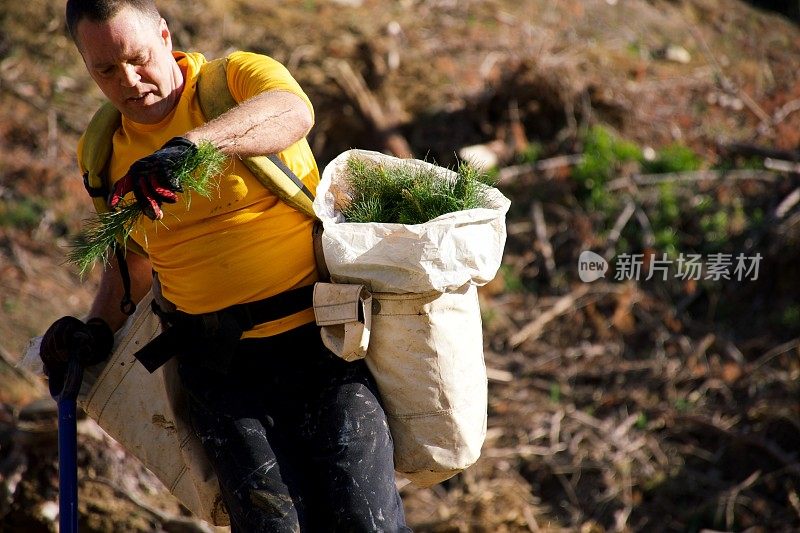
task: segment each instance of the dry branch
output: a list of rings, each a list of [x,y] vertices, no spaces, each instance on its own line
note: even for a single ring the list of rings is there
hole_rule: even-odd
[[[0,367],[5,371],[9,371],[29,384],[38,392],[44,392],[45,388],[43,384],[36,376],[20,367],[16,364],[10,353],[0,345]]]
[[[577,300],[585,295],[589,291],[589,287],[585,285],[579,287],[556,302],[552,308],[542,314],[515,334],[511,336],[510,341],[511,346],[515,348],[527,340],[537,338],[541,333],[546,325],[560,316],[572,310],[575,305]]]
[[[488,380],[497,382],[508,383],[512,382],[514,379],[514,375],[510,372],[487,366],[486,371]]]
[[[622,231],[636,210],[636,204],[631,200],[627,200],[625,207],[617,219],[608,236],[606,242],[606,246],[605,257],[609,257],[612,253],[621,235]]]
[[[800,188],[796,188],[788,195],[782,200],[775,210],[774,216],[779,219],[784,218],[789,211],[800,201]],[[800,169],[800,166],[797,167]]]
[[[758,370],[767,364],[773,359],[792,350],[796,350],[800,345],[800,337],[799,337],[775,347],[767,352],[752,364],[748,370],[747,374],[752,376]]]
[[[743,180],[756,180],[772,182],[780,179],[779,173],[769,170],[736,169],[738,170],[707,170],[673,173],[648,174],[617,178],[607,183],[607,190],[612,191],[628,188],[632,185],[641,186],[647,186],[658,185],[668,182],[726,181]]]
[[[770,158],[766,158],[764,161],[765,168],[779,172],[796,174],[800,173],[800,164],[793,162]]]
[[[723,427],[715,421],[699,415],[690,415],[675,415],[673,419],[677,422],[684,422],[699,426],[713,431],[735,442],[737,442],[757,448],[766,453],[779,463],[789,472],[800,478],[800,464],[796,457],[780,448],[777,444],[753,434],[739,432]]]
[[[548,276],[552,278],[555,272],[556,266],[553,253],[553,248],[547,236],[547,227],[544,217],[542,205],[540,201],[533,201],[531,208],[531,215],[534,222],[537,243],[544,258],[544,264]]]
[[[720,149],[728,153],[750,157],[758,157],[795,162],[800,162],[800,151],[792,150],[781,150],[768,147],[745,143],[732,143],[720,146]]]
[[[583,157],[582,153],[572,155],[564,155],[540,160],[535,162],[512,166],[504,167],[499,171],[497,183],[501,186],[511,184],[519,177],[533,174],[537,172],[550,171],[561,168],[573,166],[579,163]]]
[[[740,98],[748,109],[760,120],[763,126],[772,127],[772,119],[748,93],[739,87],[726,75],[708,43],[701,32],[694,24],[686,23],[694,37],[700,42],[716,73],[723,89],[727,92],[734,94]]]
[[[394,155],[401,158],[411,158],[413,154],[407,140],[399,133],[398,128],[400,121],[397,117],[390,115],[380,104],[377,97],[370,91],[363,77],[353,69],[347,61],[339,60],[327,63],[327,70],[361,114],[381,137],[386,149]]]

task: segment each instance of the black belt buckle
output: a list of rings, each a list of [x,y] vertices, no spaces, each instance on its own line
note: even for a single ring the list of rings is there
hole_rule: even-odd
[[[207,368],[223,374],[227,373],[232,359],[238,348],[238,344],[245,330],[233,314],[225,310],[201,315],[198,324],[202,330],[202,334],[195,338],[192,351],[196,354],[201,365]]]
[[[197,315],[188,320],[184,318],[165,328],[163,332],[138,351],[135,356],[151,374],[174,356],[177,356],[186,361],[194,361],[207,368],[222,373],[226,373],[244,330],[232,313],[222,311]]]
[[[202,335],[204,339],[212,341],[230,342],[239,340],[248,327],[242,324],[233,313],[225,311],[218,311],[199,315],[199,324],[202,330]]]
[[[220,320],[219,313],[215,312],[211,313],[207,313],[200,315],[200,318],[202,323],[203,337],[207,339],[213,339],[220,333]]]

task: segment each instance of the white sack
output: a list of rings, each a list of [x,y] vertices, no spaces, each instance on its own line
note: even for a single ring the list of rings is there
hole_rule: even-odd
[[[456,293],[397,294],[373,292],[373,325],[366,362],[376,381],[383,402],[394,443],[395,469],[417,485],[427,487],[453,476],[477,461],[486,435],[488,382],[483,356],[482,326],[476,287],[468,285]]]
[[[161,332],[158,319],[151,310],[152,292],[137,304],[136,311],[115,335],[115,344],[112,354],[105,364],[87,368],[78,403],[106,432],[142,461],[189,510],[200,518],[217,525],[226,525],[230,522],[221,497],[217,479],[205,455],[202,445],[191,429],[176,372],[176,362],[174,358],[151,375],[134,357],[135,353]]]
[[[412,225],[381,223],[358,224],[346,222],[336,207],[335,190],[344,187],[343,177],[348,157],[353,155],[388,165],[415,165],[435,169],[445,179],[455,179],[456,173],[420,160],[400,159],[371,151],[350,150],[341,154],[325,167],[313,206],[324,227],[322,242],[325,260],[334,283],[364,284],[373,292],[405,293],[444,292],[455,291],[466,284],[483,285],[493,279],[500,265],[506,238],[505,217],[511,202],[495,188],[487,188],[490,208],[473,209],[445,214],[423,224]]]
[[[116,334],[112,354],[106,362],[86,368],[77,403],[99,426],[137,458],[196,516],[216,525],[229,525],[229,517],[222,501],[217,479],[206,457],[201,443],[190,428],[187,409],[180,389],[175,358],[151,375],[132,355],[162,331],[158,319],[151,311],[152,292],[138,304],[136,311]],[[43,376],[43,367],[39,352],[41,336],[30,341],[20,365]]]

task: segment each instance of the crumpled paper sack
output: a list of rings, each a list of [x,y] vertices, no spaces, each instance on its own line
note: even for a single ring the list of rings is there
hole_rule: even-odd
[[[43,336],[38,336],[29,340],[23,356],[17,364],[17,366],[38,376],[45,376],[44,366],[40,356],[40,347]]]
[[[420,160],[395,158],[377,152],[361,150],[349,150],[339,155],[325,167],[313,206],[324,227],[322,242],[325,259],[333,282],[365,284],[371,291],[397,293],[452,292],[467,284],[480,286],[492,280],[500,266],[506,238],[505,216],[511,201],[495,188],[488,188],[489,207],[448,213],[422,224],[410,225],[391,223],[347,223],[337,208],[337,189],[345,188],[344,181],[348,158],[352,155],[389,165],[413,165],[433,168],[445,179],[455,179],[457,173]]]

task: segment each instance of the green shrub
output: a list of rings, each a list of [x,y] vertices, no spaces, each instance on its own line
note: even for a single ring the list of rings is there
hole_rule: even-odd
[[[800,308],[797,304],[793,304],[788,306],[783,310],[781,314],[780,321],[783,326],[788,328],[797,329],[800,324]]]
[[[39,223],[43,215],[44,209],[40,202],[34,199],[23,198],[19,200],[0,200],[0,226],[26,230],[35,228]]]
[[[517,272],[513,268],[508,265],[500,265],[499,273],[502,277],[506,293],[516,293],[523,292],[525,288],[523,281]]]
[[[601,126],[593,126],[586,134],[583,141],[584,147],[583,157],[580,163],[573,168],[572,175],[573,179],[579,183],[589,201],[589,207],[596,210],[606,211],[615,207],[617,203],[615,196],[609,195],[605,188],[605,184],[617,174],[621,163],[642,160],[642,153],[638,146],[630,142],[620,139]]]
[[[696,171],[700,168],[702,161],[700,157],[692,150],[687,146],[679,144],[672,144],[658,151],[656,157],[653,161],[642,161],[644,171],[650,173],[661,173]]]
[[[542,145],[538,143],[529,143],[521,153],[517,157],[518,163],[523,164],[528,163],[532,163],[536,161],[540,158],[543,151]]]

